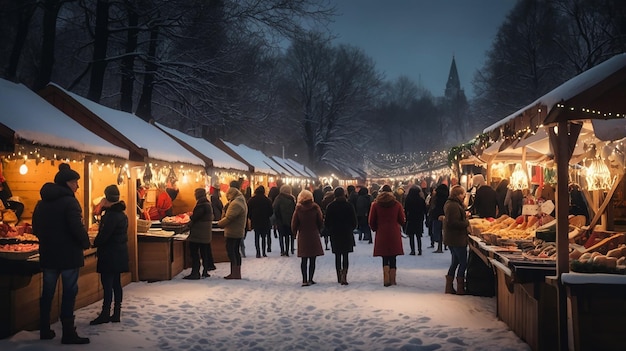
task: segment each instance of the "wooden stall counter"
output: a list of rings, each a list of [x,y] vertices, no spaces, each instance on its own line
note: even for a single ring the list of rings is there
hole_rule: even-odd
[[[166,231],[156,228],[152,228],[146,233],[137,233],[138,269],[139,280],[154,281],[170,280],[182,271],[184,267],[185,256],[184,241],[188,234],[176,234],[171,231]]]
[[[514,249],[508,249],[486,244],[479,238],[470,236],[470,256],[474,255],[491,268],[495,277],[496,313],[497,317],[507,324],[512,330],[534,350],[553,350],[558,348],[557,312],[556,303],[557,294],[554,288],[545,282],[545,277],[556,273],[555,261],[530,261],[522,257],[521,253]],[[466,285],[472,286],[469,280]],[[467,275],[465,279],[471,279]]]
[[[626,334],[623,329],[626,324],[626,275],[595,273],[572,273],[562,273],[562,284],[566,287],[567,297],[567,306],[570,316],[568,325],[569,347],[574,350],[623,350],[626,343]],[[556,277],[546,277],[547,282],[553,285],[557,284]]]

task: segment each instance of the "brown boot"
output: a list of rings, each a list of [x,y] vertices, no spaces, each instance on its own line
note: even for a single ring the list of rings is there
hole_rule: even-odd
[[[456,294],[456,291],[453,286],[454,277],[449,275],[447,275],[445,276],[446,280],[445,293],[448,294]]]
[[[388,266],[383,266],[383,272],[384,282],[384,286],[387,287],[391,285],[390,282],[390,267]]]
[[[390,269],[390,285],[397,285],[396,282],[396,268],[392,268],[394,269]]]
[[[342,270],[336,270],[337,276],[337,281],[340,285],[342,282]]]
[[[233,264],[231,264],[231,274],[223,278],[228,279],[241,279],[241,266],[236,266]]]
[[[348,285],[347,278],[347,269],[343,269],[342,271],[341,269],[341,285]]]
[[[464,277],[458,277],[456,278],[457,282],[457,287],[456,294],[459,295],[464,295],[465,293],[464,284],[465,286]]]

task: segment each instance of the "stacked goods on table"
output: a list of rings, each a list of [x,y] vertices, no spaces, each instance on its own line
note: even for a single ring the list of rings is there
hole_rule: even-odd
[[[570,267],[572,271],[587,273],[603,273],[626,274],[626,247],[625,243],[626,235],[622,233],[618,233],[587,249],[570,253]]]
[[[176,233],[182,233],[188,230],[189,226],[190,218],[188,213],[182,213],[184,214],[179,214],[175,216],[171,216],[165,217],[161,220],[161,225],[163,230],[169,231],[173,231]]]
[[[495,235],[501,238],[519,240],[532,240],[535,235],[535,231],[542,222],[535,216],[520,216],[515,219],[507,215],[503,215],[497,219],[489,218],[473,218],[469,220],[474,234],[480,233],[481,237],[487,234]],[[545,219],[542,218],[544,222],[548,220],[552,220],[551,218]]]
[[[17,226],[17,227],[12,224],[0,223],[0,257],[11,259],[25,259],[33,254],[37,253],[39,248],[38,239],[32,232],[30,225]]]

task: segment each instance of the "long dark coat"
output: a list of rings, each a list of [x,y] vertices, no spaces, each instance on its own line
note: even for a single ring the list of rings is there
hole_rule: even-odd
[[[89,235],[82,221],[82,209],[72,190],[68,186],[52,183],[45,183],[40,190],[41,201],[39,201],[34,210],[32,220],[34,234],[39,238],[40,268],[64,270],[78,268],[84,265],[84,250],[90,247]]]
[[[94,246],[97,247],[97,272],[102,273],[114,273],[129,272],[128,234],[128,219],[125,212],[126,206],[124,202],[120,201],[105,210],[104,214],[101,218],[98,233],[94,241]]]
[[[423,230],[424,220],[426,212],[426,207],[425,200],[422,198],[417,190],[411,187],[405,199],[405,204],[404,209],[407,223],[406,224],[406,234],[413,235],[421,236],[423,234]]]
[[[251,229],[265,230],[273,228],[270,219],[273,213],[273,209],[272,202],[269,198],[262,193],[261,194],[255,193],[248,201],[248,216],[250,220],[251,224]]]
[[[331,244],[333,253],[338,254],[353,252],[354,242],[354,236],[353,231],[357,225],[356,214],[353,206],[349,203],[345,197],[338,197],[326,207],[326,214],[324,224],[325,228],[329,231]]]
[[[190,232],[187,241],[203,244],[209,244],[212,240],[212,230],[213,212],[212,205],[205,196],[204,196],[197,200],[196,204],[190,217]]]
[[[322,213],[320,207],[311,200],[307,200],[297,204],[291,222],[291,228],[297,240],[297,257],[314,257],[324,255],[320,237],[320,233],[323,223]]]
[[[401,227],[405,222],[405,215],[402,206],[391,192],[380,192],[371,207],[368,220],[371,229],[375,231],[374,249],[373,256],[380,256],[384,257],[395,256],[404,254],[402,243]]]

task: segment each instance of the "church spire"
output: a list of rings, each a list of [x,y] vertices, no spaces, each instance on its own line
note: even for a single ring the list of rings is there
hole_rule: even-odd
[[[446,85],[445,93],[445,97],[452,98],[457,96],[461,90],[460,82],[456,65],[454,56],[453,56],[451,65],[448,79]]]

